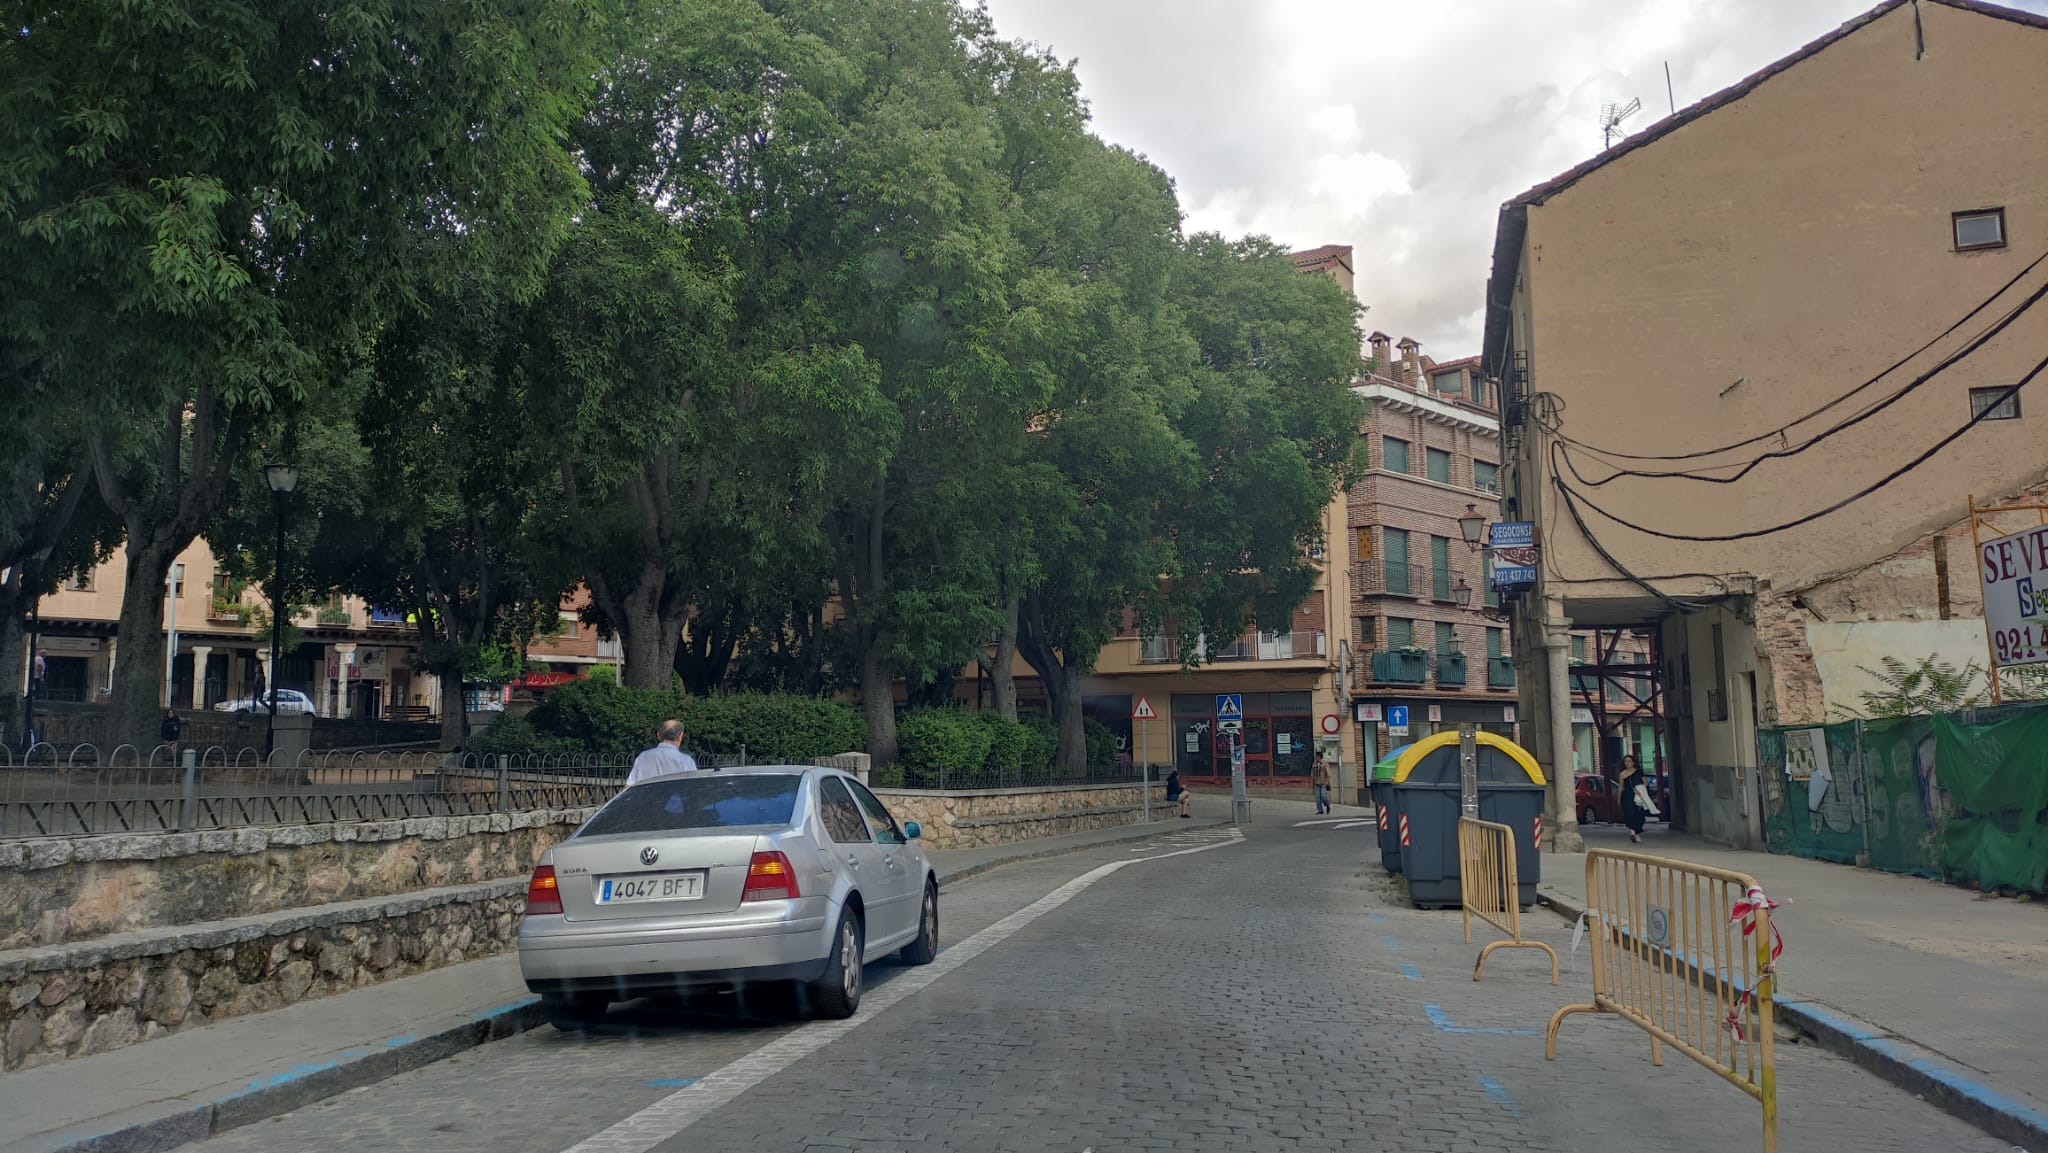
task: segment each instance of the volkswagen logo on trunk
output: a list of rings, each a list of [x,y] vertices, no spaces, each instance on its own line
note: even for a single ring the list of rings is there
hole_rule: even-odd
[[[655,847],[649,846],[641,850],[639,858],[643,865],[652,866],[658,861],[659,853]]]

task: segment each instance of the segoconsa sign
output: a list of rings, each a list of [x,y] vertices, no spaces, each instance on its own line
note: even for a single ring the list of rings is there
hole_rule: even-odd
[[[1999,668],[2048,662],[2048,524],[1984,542],[1978,551],[1978,566],[1992,659]]]

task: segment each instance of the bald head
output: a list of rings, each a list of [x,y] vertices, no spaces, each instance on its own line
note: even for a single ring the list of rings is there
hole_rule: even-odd
[[[664,721],[660,726],[658,732],[658,743],[675,744],[679,746],[685,735],[685,729],[683,724],[680,720],[671,718]]]

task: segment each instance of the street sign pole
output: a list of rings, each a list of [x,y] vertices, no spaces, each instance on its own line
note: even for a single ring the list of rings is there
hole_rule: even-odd
[[[1233,736],[1231,760],[1233,823],[1240,826],[1249,822],[1249,805],[1246,790],[1246,767],[1243,734],[1239,732]]]
[[[1459,739],[1461,810],[1464,816],[1479,818],[1478,776],[1476,750],[1475,724],[1467,722],[1459,725]]]
[[[1140,757],[1141,791],[1143,810],[1143,821],[1149,825],[1150,819],[1149,756],[1149,733],[1147,729],[1140,727]]]

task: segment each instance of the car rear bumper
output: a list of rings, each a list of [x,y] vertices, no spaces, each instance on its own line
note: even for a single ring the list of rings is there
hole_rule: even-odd
[[[517,947],[521,973],[529,989],[536,993],[613,991],[649,992],[698,986],[817,979],[826,968],[832,942],[830,916],[821,913],[764,920],[757,915],[683,927],[631,928],[610,924],[570,925],[553,916],[523,925]]]

